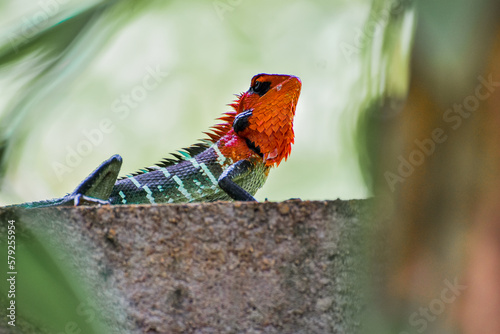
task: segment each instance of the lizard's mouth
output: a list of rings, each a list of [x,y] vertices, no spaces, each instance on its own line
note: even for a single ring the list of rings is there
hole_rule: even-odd
[[[263,160],[266,161],[275,159],[278,155],[278,151],[277,149],[273,149],[275,150],[269,153],[264,154]]]

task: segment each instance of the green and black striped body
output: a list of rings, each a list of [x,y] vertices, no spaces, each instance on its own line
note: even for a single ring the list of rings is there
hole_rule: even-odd
[[[150,166],[146,171],[120,179],[115,183],[109,199],[110,204],[144,204],[211,201],[222,200],[233,200],[230,196],[219,187],[219,177],[233,164],[233,160],[224,156],[218,149],[217,142],[196,155],[168,166]],[[262,187],[267,177],[269,167],[266,167],[262,159],[250,159],[250,168],[232,180],[253,196],[258,189]]]
[[[265,182],[270,168],[259,157],[251,157],[233,163],[233,159],[225,157],[214,143],[197,154],[191,156],[190,152],[199,151],[205,145],[199,145],[184,152],[184,156],[175,155],[177,159],[168,159],[159,165],[150,167],[132,175],[117,180],[122,160],[118,154],[105,161],[94,171],[72,192],[61,198],[18,204],[12,206],[28,208],[34,208],[56,206],[104,204],[146,204],[192,202],[207,202],[219,200],[256,200],[252,197]]]

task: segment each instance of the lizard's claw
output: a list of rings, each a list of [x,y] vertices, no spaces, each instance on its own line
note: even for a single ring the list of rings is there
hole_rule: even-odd
[[[73,201],[73,205],[75,206],[90,205],[110,205],[110,204],[109,200],[103,200],[96,198],[86,196],[81,194],[78,194],[74,196]]]

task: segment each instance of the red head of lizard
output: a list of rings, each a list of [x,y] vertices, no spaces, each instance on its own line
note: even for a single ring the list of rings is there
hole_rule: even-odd
[[[252,78],[250,89],[241,95],[233,128],[239,136],[243,137],[261,153],[267,166],[279,165],[282,160],[287,158],[291,151],[291,146],[294,141],[293,120],[301,88],[301,80],[295,76],[270,74],[258,74]]]
[[[267,74],[258,74],[253,77],[248,91],[239,95],[237,100],[231,104],[234,110],[227,112],[219,119],[225,122],[213,127],[210,132],[204,132],[210,136],[212,142],[220,141],[221,149],[227,152],[228,156],[237,154],[236,160],[241,158],[248,153],[240,151],[241,145],[248,146],[249,151],[256,152],[261,156],[267,166],[277,166],[283,159],[287,159],[291,151],[291,146],[294,141],[293,120],[301,88],[301,82],[299,78],[291,75]]]

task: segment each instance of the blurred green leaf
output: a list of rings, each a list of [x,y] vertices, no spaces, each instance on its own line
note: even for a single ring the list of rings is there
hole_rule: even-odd
[[[97,311],[96,306],[92,305],[91,298],[86,288],[78,277],[77,273],[71,270],[67,263],[62,259],[64,256],[48,246],[49,242],[44,236],[36,235],[30,230],[26,229],[18,217],[7,211],[0,215],[2,219],[2,224],[0,238],[0,249],[3,254],[7,254],[7,222],[15,217],[15,255],[15,275],[5,275],[9,270],[4,270],[4,279],[0,280],[0,299],[1,307],[5,310],[10,304],[10,300],[15,300],[16,318],[16,327],[22,331],[37,328],[36,332],[47,333],[65,333],[69,332],[88,333],[106,333],[105,328],[94,315]],[[7,298],[8,292],[10,288],[9,277],[15,277],[15,298]],[[5,318],[0,327],[6,327]],[[2,268],[7,268],[7,260]],[[45,221],[38,221],[40,225]]]

